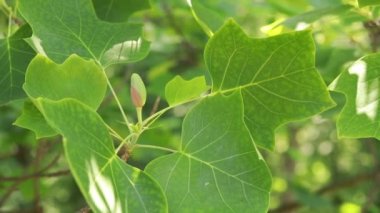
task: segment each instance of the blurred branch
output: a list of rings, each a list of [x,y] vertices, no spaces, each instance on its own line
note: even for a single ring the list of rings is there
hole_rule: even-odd
[[[161,99],[159,96],[158,96],[155,101],[151,111],[150,113],[150,117],[151,116],[157,112]]]
[[[371,188],[367,194],[367,198],[362,208],[362,212],[370,212],[371,207],[375,202],[380,192],[380,188],[375,186],[380,185],[380,175],[377,175],[373,183],[374,187]],[[365,138],[367,139],[362,139],[362,142],[365,143],[369,153],[371,153],[373,159],[373,163],[374,167],[380,170],[379,151],[379,149],[378,140],[373,138]]]
[[[315,194],[319,195],[323,195],[328,193],[332,193],[336,191],[344,189],[353,187],[359,184],[369,180],[373,180],[374,181],[380,177],[380,169],[378,169],[370,173],[360,174],[349,179],[348,179],[341,181],[337,181],[330,184],[316,191]],[[278,213],[293,212],[297,209],[302,207],[303,205],[302,203],[295,201],[291,202],[289,202],[282,205],[277,208],[270,211],[272,213]]]
[[[6,181],[10,182],[17,181],[23,181],[31,179],[40,178],[48,178],[53,177],[62,176],[70,174],[70,170],[63,170],[59,171],[50,173],[42,173],[38,172],[33,174],[23,176],[13,177],[0,177],[0,181]]]
[[[380,45],[380,19],[376,20],[370,20],[363,23],[363,24],[366,29],[367,30],[370,41],[370,44],[373,52],[377,52],[378,48]]]
[[[49,177],[49,178],[54,177],[62,176],[70,174],[70,171],[68,170],[64,170],[60,171],[51,173],[44,173],[42,174],[38,173],[24,176],[18,177],[4,177],[0,178],[0,181],[15,181],[15,183],[10,187],[8,189],[0,200],[0,205],[1,207],[4,203],[10,196],[16,189],[17,191],[18,186],[23,182],[30,179],[36,178]]]
[[[184,66],[192,66],[196,64],[197,62],[197,51],[190,41],[187,40],[185,34],[180,26],[176,20],[178,20],[174,15],[171,8],[170,7],[167,2],[163,1],[162,4],[162,8],[166,15],[167,21],[168,19],[169,24],[173,29],[181,38],[181,44],[182,48],[180,49],[181,51],[185,50],[185,54],[184,58],[179,58],[178,67],[183,69]]]
[[[82,208],[77,212],[80,213],[87,213],[91,212],[91,209],[88,207],[84,207]]]
[[[38,213],[42,212],[42,208],[40,205],[40,183],[39,178],[35,178],[33,182],[34,196],[34,212]],[[36,151],[36,156],[35,158],[33,171],[36,173],[39,171],[40,163],[41,159],[42,159],[46,152],[45,149],[46,151],[45,145],[46,141],[41,141],[38,145]]]
[[[52,173],[44,173],[51,168],[56,164],[60,157],[60,153],[58,153],[48,165],[47,165],[42,169],[32,174],[22,176],[14,177],[1,177],[0,175],[0,182],[14,182],[7,190],[4,194],[2,198],[0,198],[0,206],[2,206],[15,190],[17,190],[19,185],[25,181],[36,178],[47,177],[55,177],[69,174],[69,171],[67,170],[60,171]],[[39,161],[44,153],[47,153],[54,143],[55,142],[49,142],[47,143],[41,143],[41,147],[40,145],[38,149],[37,147],[37,155],[41,155],[39,156],[41,157],[37,156],[31,163],[31,164],[35,165],[35,162]]]
[[[12,153],[7,153],[0,155],[0,160],[4,160],[8,158],[14,157],[17,153],[18,152],[10,152]]]

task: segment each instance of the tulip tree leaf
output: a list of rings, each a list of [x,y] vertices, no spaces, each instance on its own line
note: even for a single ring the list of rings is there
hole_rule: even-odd
[[[200,95],[209,89],[210,88],[206,85],[206,81],[204,77],[197,77],[190,80],[185,80],[181,77],[180,76],[176,76],[169,82],[167,84],[165,88],[165,95],[168,102],[171,106],[185,102],[195,98],[200,97]]]
[[[78,100],[94,109],[94,110],[98,108],[103,99],[107,89],[107,81],[103,69],[92,60],[86,60],[76,55],[72,55],[62,64],[55,64],[54,62],[42,55],[37,55],[31,62],[27,70],[24,89],[31,98],[35,99],[39,97],[43,97],[53,100],[60,100],[66,98],[72,98]],[[39,111],[30,106],[26,106],[21,117],[19,117],[15,124],[18,126],[29,129],[36,133],[37,138],[55,135],[53,131],[49,128],[47,128],[48,125]]]
[[[28,129],[32,131],[36,134],[37,139],[54,136],[58,134],[54,129],[52,129],[43,116],[33,103],[27,101],[24,103],[24,107],[21,116],[15,121],[14,125]]]
[[[25,80],[25,72],[29,63],[36,54],[34,50],[23,40],[31,35],[31,30],[29,26],[25,25],[19,29],[16,33],[4,39],[0,39],[0,105],[1,105],[13,100],[22,98],[26,96],[24,91],[22,90],[22,86]]]
[[[104,122],[94,110],[74,99],[64,99],[60,101],[51,101],[40,97],[36,101],[49,124],[55,128],[64,138],[64,150],[72,173],[81,191],[93,212],[113,212],[117,213],[128,212],[167,212],[167,205],[165,197],[158,183],[142,171],[127,164],[118,157],[114,148],[112,139]]]
[[[126,21],[133,13],[138,11],[147,9],[150,7],[149,0],[92,0],[97,16],[101,19],[107,21],[115,22],[119,22]]]
[[[107,81],[103,69],[92,60],[86,60],[76,55],[72,55],[62,64],[56,64],[48,58],[39,54],[33,59],[28,68],[24,88],[28,95],[34,98],[41,97],[47,98],[53,100],[60,100],[66,98],[72,98],[78,100],[94,109],[98,108],[103,99],[107,89]]]
[[[112,64],[133,62],[141,59],[147,55],[149,48],[149,43],[141,37],[142,25],[133,23],[107,23],[98,19],[94,10],[91,0],[67,0],[63,1],[59,0],[19,0],[19,9],[21,13],[31,26],[35,35],[42,41],[41,44],[44,50],[49,57],[56,62],[61,63],[70,55],[74,53],[82,57],[94,59],[106,67]]]
[[[156,159],[149,163],[145,171],[158,180],[167,196],[170,212],[267,212],[271,182],[271,177],[267,167],[257,150],[243,119],[244,114],[241,93],[236,92],[228,97],[218,93],[214,96],[205,98],[186,115],[182,128],[182,146],[178,152]]]
[[[315,48],[311,33],[307,31],[295,32],[262,39],[249,38],[234,21],[229,20],[208,42],[205,52],[205,60],[213,82],[212,92],[220,92],[224,93],[241,89],[244,103],[245,121],[257,145],[273,150],[274,142],[274,131],[278,126],[288,122],[309,117],[333,106],[334,104],[321,77],[315,68]]]
[[[380,140],[380,111],[379,102],[380,94],[379,90],[380,86],[380,82],[379,78],[380,74],[380,54],[378,53],[366,56],[352,64],[349,68],[340,74],[337,78],[330,86],[331,90],[343,93],[346,97],[346,103],[337,121],[338,136],[342,137],[357,138],[374,137]]]

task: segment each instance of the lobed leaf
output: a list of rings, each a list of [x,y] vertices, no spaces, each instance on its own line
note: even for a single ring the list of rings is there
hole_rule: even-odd
[[[17,118],[17,119],[14,123],[14,125],[31,130],[35,133],[37,139],[54,136],[58,134],[54,129],[52,129],[43,116],[33,103],[26,101],[24,104],[23,110],[21,116]]]
[[[168,198],[169,212],[267,212],[271,184],[271,176],[265,163],[258,152],[246,127],[243,118],[244,114],[242,98],[240,92],[236,92],[228,97],[220,94],[205,98],[186,115],[182,128],[182,146],[178,152],[158,158],[147,165],[145,171],[153,176],[161,185]]]
[[[48,58],[38,54],[32,61],[29,66],[26,75],[26,79],[24,89],[28,94],[31,97],[35,98],[42,97],[53,100],[60,100],[66,98],[72,98],[78,100],[94,109],[98,108],[104,97],[107,89],[107,80],[103,69],[92,60],[86,60],[76,55],[72,55],[65,61],[61,64],[56,64]]]
[[[0,105],[4,104],[10,101],[26,97],[25,93],[22,89],[22,86],[25,80],[25,72],[29,63],[36,54],[34,50],[23,39],[31,36],[31,30],[28,25],[24,25],[14,34],[9,36],[4,39],[0,39]]]
[[[212,92],[219,92],[226,93],[238,90],[242,91],[244,105],[245,121],[257,145],[273,150],[274,142],[274,130],[279,126],[288,122],[306,118],[334,106],[334,104],[320,75],[315,68],[315,48],[311,32],[307,31],[295,32],[262,39],[249,38],[234,21],[229,20],[208,42],[205,52],[205,60],[213,82]]]
[[[72,98],[80,101],[95,110],[98,108],[103,99],[107,89],[107,82],[105,74],[102,68],[96,64],[93,60],[85,60],[75,54],[71,56],[62,64],[56,64],[45,56],[37,55],[31,62],[27,70],[25,83],[23,87],[27,94],[33,99],[41,97],[53,100],[60,100],[66,98]],[[23,114],[16,120],[15,125],[31,130],[36,133],[37,138],[52,136],[57,134],[46,122],[41,113],[31,105],[28,104],[24,106]]]
[[[133,23],[108,23],[98,19],[94,10],[91,0],[19,0],[19,9],[21,13],[31,26],[35,35],[42,41],[41,44],[44,50],[49,57],[56,62],[61,63],[70,55],[74,53],[82,57],[94,59],[105,67],[113,64],[133,62],[141,59],[147,55],[150,44],[141,37],[142,25]]]
[[[340,137],[359,138],[373,137],[379,139],[380,139],[380,120],[379,111],[380,113],[379,101],[380,95],[379,90],[380,80],[379,82],[380,70],[380,53],[367,55],[354,63],[337,77],[334,82],[330,85],[330,89],[344,94],[346,97],[346,103],[338,118],[337,122],[338,134]]]
[[[116,150],[114,149],[112,139],[105,124],[98,114],[91,108],[73,99],[65,99],[58,101],[53,101],[39,97],[36,102],[49,124],[64,137],[64,145],[66,157],[73,175],[92,211],[101,213],[106,212],[120,213],[129,212],[143,212],[147,213],[162,212],[167,212],[167,204],[166,199],[159,185],[149,176],[142,171],[127,164],[117,156]]]
[[[165,91],[165,96],[170,106],[171,106],[185,102],[198,97],[209,89],[209,86],[207,86],[206,81],[204,77],[196,77],[190,80],[185,80],[181,77],[179,76],[175,76],[171,81],[166,84]]]

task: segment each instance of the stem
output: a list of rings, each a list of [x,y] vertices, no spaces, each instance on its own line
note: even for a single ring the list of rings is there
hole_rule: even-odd
[[[142,148],[153,149],[166,151],[176,153],[174,152],[179,152],[176,150],[164,147],[163,147],[152,145],[138,144],[134,145],[138,148]]]
[[[153,124],[156,120],[166,112],[169,110],[179,106],[182,105],[196,101],[200,100],[204,98],[212,96],[218,93],[222,93],[229,92],[229,90],[224,90],[226,91],[221,91],[213,92],[203,96],[195,98],[179,103],[175,104],[176,105],[169,106],[153,114],[143,121],[143,126],[147,128]]]
[[[123,138],[113,129],[107,124],[105,124],[110,131],[112,135],[116,138],[121,141],[123,141]]]
[[[135,133],[131,133],[131,134],[126,137],[126,138],[122,140],[118,147],[117,147],[115,152],[118,153],[121,148],[126,144],[127,144],[127,143],[129,140],[130,139],[134,136],[135,136]]]
[[[174,105],[176,106],[170,106],[163,109],[157,112],[149,117],[143,122],[143,126],[147,128],[152,125],[155,121],[167,111],[179,105]]]
[[[136,111],[138,120],[138,124],[139,124],[141,128],[143,123],[142,118],[142,107],[136,107]]]
[[[131,123],[129,122],[125,112],[124,111],[120,102],[110,82],[107,76],[106,80],[107,78],[107,83],[113,96],[114,96],[116,102],[123,117],[124,121],[126,124],[130,132],[132,132],[131,125]]]
[[[213,32],[212,31],[198,16],[194,10],[192,5],[191,0],[187,0],[187,4],[188,4],[191,10],[191,12],[194,18],[201,28],[205,33],[207,36],[211,38],[213,36]]]

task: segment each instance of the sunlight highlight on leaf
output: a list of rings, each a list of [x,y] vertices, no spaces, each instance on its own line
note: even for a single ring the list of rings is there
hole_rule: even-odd
[[[346,102],[337,120],[338,136],[343,137],[357,138],[374,137],[380,140],[380,116],[379,114],[380,110],[379,103],[380,95],[379,91],[380,79],[379,80],[380,72],[380,53],[365,56],[354,63],[347,69],[339,75],[329,87],[331,90],[343,93],[346,97]]]
[[[379,95],[379,82],[377,81],[370,82],[372,84],[368,85],[369,81],[366,81],[367,65],[365,61],[360,60],[354,63],[348,70],[349,74],[353,74],[358,76],[357,92],[356,97],[356,110],[357,114],[364,114],[368,116],[372,120],[376,119],[378,105],[378,101],[377,99]]]
[[[120,204],[120,200],[117,200],[117,196],[114,189],[112,182],[102,174],[95,160],[91,160],[91,165],[87,165],[88,169],[89,185],[89,193],[94,203],[101,212],[122,213],[122,209]]]
[[[129,165],[118,157],[111,137],[105,124],[101,118],[94,110],[78,101],[73,99],[63,99],[59,101],[52,101],[45,98],[37,98],[36,102],[39,106],[45,118],[52,127],[64,137],[64,148],[66,157],[72,173],[79,187],[87,202],[93,211],[101,213],[106,212],[120,212],[167,213],[167,203],[160,186],[149,176],[137,168]]]

